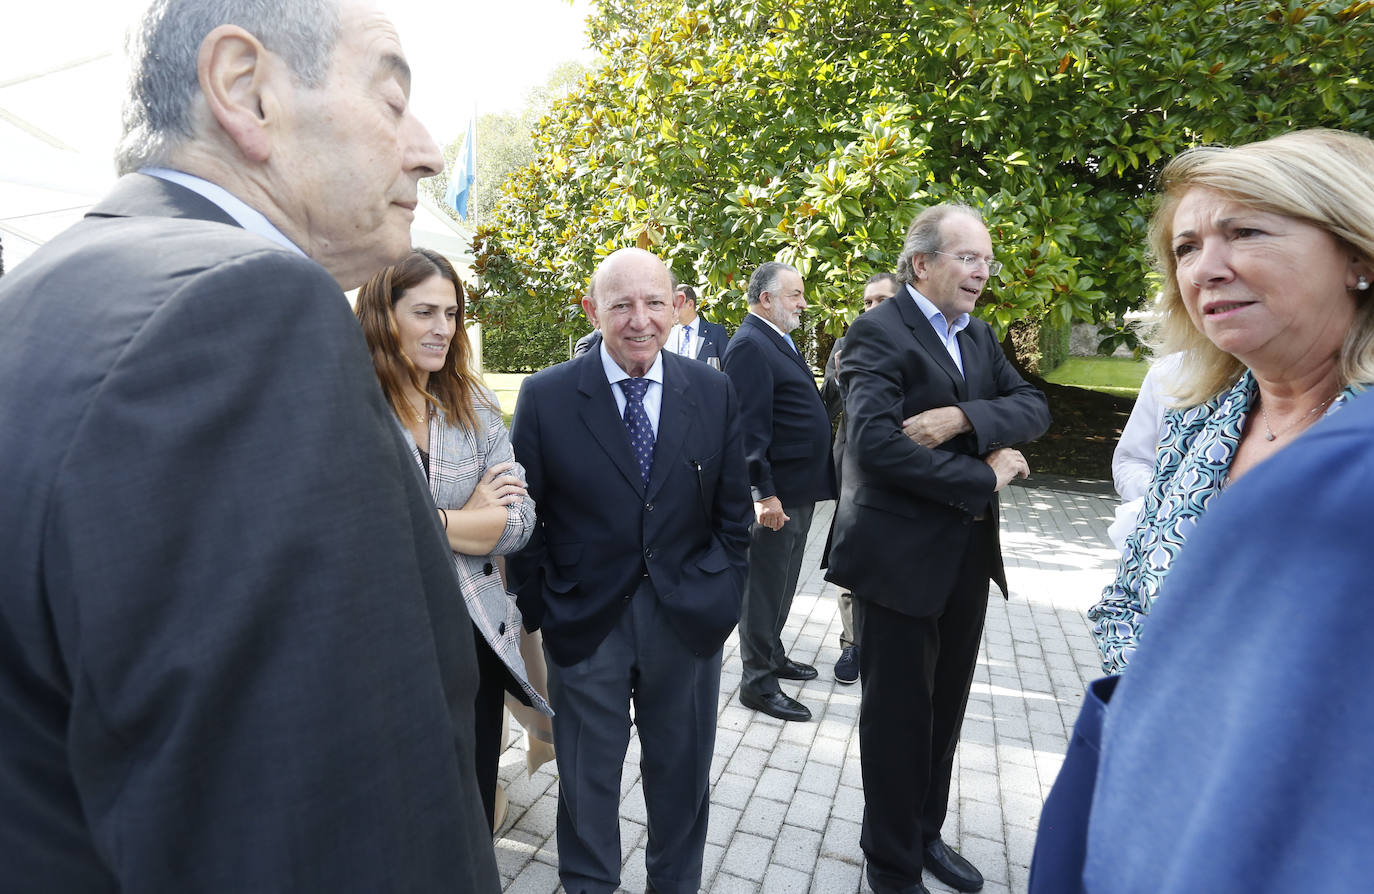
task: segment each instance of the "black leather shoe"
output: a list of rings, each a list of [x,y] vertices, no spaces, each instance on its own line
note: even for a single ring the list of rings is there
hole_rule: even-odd
[[[812,719],[811,713],[806,706],[780,692],[757,695],[742,691],[740,695],[740,702],[745,706],[785,721],[808,721]]]
[[[875,894],[931,894],[920,881],[910,885],[894,886],[883,882],[875,878],[870,867],[866,873],[869,884]]]
[[[961,892],[976,892],[982,889],[984,882],[983,876],[971,863],[945,844],[941,838],[926,844],[923,867],[943,883]]]
[[[775,678],[792,681],[805,681],[815,679],[818,675],[816,668],[812,666],[794,661],[789,658],[785,661],[784,665],[773,672]]]

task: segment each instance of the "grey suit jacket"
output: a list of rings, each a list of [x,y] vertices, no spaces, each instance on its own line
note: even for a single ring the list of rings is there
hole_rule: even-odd
[[[500,886],[474,772],[472,708],[477,676],[470,627],[432,504],[376,381],[359,328],[336,284],[318,264],[237,227],[213,204],[180,186],[130,174],[88,216],[0,280],[0,726],[0,877],[7,892],[496,891]]]

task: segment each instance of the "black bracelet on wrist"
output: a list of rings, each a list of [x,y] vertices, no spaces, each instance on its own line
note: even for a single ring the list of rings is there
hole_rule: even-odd
[[[446,532],[448,523],[448,517],[445,509],[441,507],[437,507],[442,519],[442,523]]]

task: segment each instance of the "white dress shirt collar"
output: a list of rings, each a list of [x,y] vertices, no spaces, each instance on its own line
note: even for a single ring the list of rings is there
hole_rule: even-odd
[[[657,437],[662,398],[663,368],[662,349],[660,351],[643,377],[650,382],[642,401],[655,435]],[[604,337],[599,346],[600,356],[604,372],[611,387],[611,391],[616,401],[619,413],[623,419],[627,401],[623,389],[616,385],[620,380],[633,378],[608,354]]]

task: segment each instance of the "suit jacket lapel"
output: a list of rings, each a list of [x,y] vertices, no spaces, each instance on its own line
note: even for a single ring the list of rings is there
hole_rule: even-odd
[[[929,321],[924,318],[916,304],[909,294],[904,295],[900,294],[892,300],[897,301],[899,313],[919,344],[945,373],[961,399],[967,399],[967,383],[949,353],[936,334]]]
[[[772,327],[763,322],[757,315],[750,314],[745,317],[744,323],[751,325],[773,344],[776,349],[788,356],[805,372],[808,377],[813,377],[812,372],[796,349]]]
[[[685,374],[678,363],[672,361],[677,356],[665,354],[663,368],[664,381],[655,449],[647,496],[651,501],[661,488],[677,462],[682,451],[689,425],[689,411],[694,405],[687,387]]]
[[[581,419],[594,438],[637,492],[643,493],[644,485],[623,419],[619,413],[602,365],[600,350],[586,353],[575,362],[580,363],[579,391],[583,398],[579,411]]]

